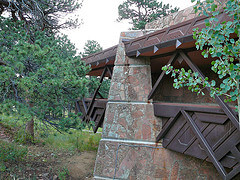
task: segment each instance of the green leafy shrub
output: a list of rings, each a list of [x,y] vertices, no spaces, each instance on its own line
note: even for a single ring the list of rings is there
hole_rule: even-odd
[[[0,162],[14,162],[21,161],[27,156],[28,150],[26,147],[20,146],[13,143],[9,143],[1,141],[0,142]]]

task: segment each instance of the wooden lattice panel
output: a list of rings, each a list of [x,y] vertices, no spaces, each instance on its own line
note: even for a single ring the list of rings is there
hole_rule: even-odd
[[[160,104],[155,104],[155,115],[159,116],[163,118],[163,128],[158,137],[158,140],[163,138],[163,146],[168,149],[175,151],[201,159],[212,162],[224,179],[230,179],[239,174],[240,174],[240,131],[236,128],[228,117],[218,107],[213,107],[190,105],[186,106],[177,104]],[[225,168],[230,168],[230,170]]]
[[[81,117],[84,122],[89,123],[89,121],[93,121],[94,123],[93,130],[95,134],[100,126],[101,127],[102,127],[104,118],[107,101],[107,99],[96,99],[93,104],[90,113],[89,111],[89,115],[86,115],[86,111],[90,105],[91,99],[84,99],[86,100],[78,101],[77,100],[76,104],[78,111],[82,113],[82,117]]]

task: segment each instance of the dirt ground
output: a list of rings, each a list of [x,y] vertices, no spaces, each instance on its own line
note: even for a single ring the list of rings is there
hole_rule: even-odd
[[[63,162],[62,165],[66,167],[68,167],[67,168],[72,179],[92,179],[93,175],[94,165],[95,164],[96,152],[84,152],[79,156],[75,155],[67,159],[67,161]]]
[[[21,180],[29,179],[46,180],[79,180],[92,179],[96,156],[97,152],[96,151],[82,152],[72,153],[72,152],[56,150],[49,149],[47,146],[35,145],[28,146],[28,154],[25,160],[21,162],[6,162],[5,167],[6,165],[6,170],[3,172],[0,171],[0,180],[16,179]],[[6,141],[11,143],[11,139],[4,130],[3,128],[0,128],[0,140]]]
[[[31,146],[27,149],[29,149],[29,154],[25,161],[21,162],[11,163],[6,163],[7,170],[1,174],[0,179],[8,179],[12,176],[12,179],[27,179],[52,180],[60,179],[73,180],[77,180],[92,179],[96,155],[97,152],[93,151],[73,154],[66,152],[58,152],[49,150],[44,147]]]

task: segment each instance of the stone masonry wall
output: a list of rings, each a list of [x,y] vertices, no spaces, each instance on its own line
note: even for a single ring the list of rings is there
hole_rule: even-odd
[[[211,163],[210,163],[164,149],[161,143],[155,144],[156,137],[161,130],[161,119],[154,116],[153,107],[152,103],[146,99],[152,87],[151,78],[150,60],[147,58],[130,58],[125,55],[124,45],[121,41],[121,39],[132,36],[132,34],[122,32],[118,48],[108,101],[103,128],[102,137],[100,142],[94,170],[94,179],[129,179],[150,180],[154,179],[159,180],[165,180],[169,179],[174,180],[180,179],[181,180],[207,179],[216,180],[220,179],[219,175]],[[133,32],[137,35],[141,35],[141,32],[137,33]]]
[[[146,23],[145,29],[148,30],[157,30],[161,29],[177,24],[194,18],[197,17],[197,14],[194,13],[195,9],[194,11],[193,6],[191,6],[185,9],[171,14],[165,17],[162,17],[157,20],[154,21],[147,24]]]

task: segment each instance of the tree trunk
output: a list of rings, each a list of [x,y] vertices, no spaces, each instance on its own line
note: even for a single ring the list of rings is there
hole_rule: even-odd
[[[25,138],[26,142],[27,143],[28,143],[32,144],[34,141],[34,121],[32,117],[32,120],[28,122],[27,122],[25,130],[26,136],[26,140]]]

